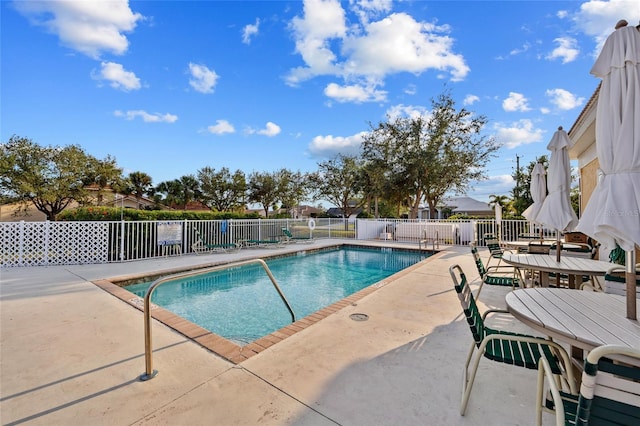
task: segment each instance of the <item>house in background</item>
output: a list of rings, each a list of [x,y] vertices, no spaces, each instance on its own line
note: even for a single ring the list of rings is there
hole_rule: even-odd
[[[430,212],[429,207],[425,206],[419,209],[418,216],[419,219],[445,219],[453,214],[466,215],[466,216],[484,218],[490,218],[494,217],[494,211],[487,203],[476,200],[470,197],[446,197],[442,202],[435,212]]]
[[[307,219],[311,217],[316,217],[324,213],[324,210],[322,209],[307,205],[299,205],[290,209],[280,208],[275,211],[269,210],[269,215],[285,215],[291,218],[298,219]],[[263,208],[259,208],[255,209],[246,209],[244,213],[255,213],[264,218],[265,216],[265,212]]]
[[[0,205],[0,222],[20,222],[18,221],[33,222],[46,221],[46,215],[35,208],[32,203],[28,203],[25,210],[19,203],[8,204]],[[152,208],[155,206],[155,202],[147,197],[141,197],[139,203],[135,196],[114,193],[109,190],[104,191],[102,206],[116,208],[124,208],[137,209],[139,205],[141,209]],[[66,209],[70,209],[79,207],[79,203],[73,201]],[[170,208],[163,206],[164,210]]]

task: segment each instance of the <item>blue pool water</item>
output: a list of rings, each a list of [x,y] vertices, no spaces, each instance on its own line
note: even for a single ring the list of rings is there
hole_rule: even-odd
[[[257,264],[228,269],[164,283],[156,288],[152,296],[152,302],[210,331],[242,345],[275,331],[291,323],[291,315],[277,293],[263,268]],[[418,262],[426,257],[424,253],[393,249],[346,248],[342,247],[266,260],[268,266],[293,309],[298,320]],[[126,286],[125,288],[143,298],[150,282]]]

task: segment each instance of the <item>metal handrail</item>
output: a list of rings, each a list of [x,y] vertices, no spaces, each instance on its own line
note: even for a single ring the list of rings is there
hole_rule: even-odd
[[[263,268],[269,277],[275,289],[291,314],[292,322],[296,321],[295,314],[289,303],[280,288],[275,278],[265,262],[261,259],[252,259],[248,260],[232,263],[196,270],[186,272],[160,278],[154,281],[148,288],[144,298],[144,324],[145,346],[145,372],[139,378],[143,381],[149,380],[153,378],[157,375],[158,371],[153,369],[152,350],[151,317],[151,296],[154,290],[160,285],[166,282],[180,278],[184,278],[207,273],[255,263],[259,263]]]
[[[436,229],[435,234],[435,238],[431,239],[432,245],[432,250],[435,251],[436,249],[436,244],[438,249],[439,249],[439,233]],[[424,232],[425,238],[420,240],[419,241],[419,248],[420,252],[422,249],[422,245],[424,242],[426,250],[428,247],[427,245],[430,239],[431,238],[427,238],[426,233],[426,229]]]

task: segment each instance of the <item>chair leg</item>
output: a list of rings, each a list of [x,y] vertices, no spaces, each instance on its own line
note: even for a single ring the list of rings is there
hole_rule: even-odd
[[[478,290],[475,296],[474,297],[476,300],[476,302],[479,298],[480,293],[484,284],[484,280],[482,276],[481,278],[481,282],[479,286]]]
[[[460,411],[460,415],[464,416],[470,395],[477,371],[480,359],[482,358],[482,353],[478,353],[475,360],[473,364],[473,368],[470,377],[468,374],[468,368],[470,364],[475,348],[475,342],[472,342],[465,365],[463,375],[462,397],[461,402]]]

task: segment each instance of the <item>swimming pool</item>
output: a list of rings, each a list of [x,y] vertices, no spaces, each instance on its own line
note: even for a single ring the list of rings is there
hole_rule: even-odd
[[[241,346],[291,324],[291,316],[262,268],[257,265],[249,265],[176,280],[162,284],[153,293],[152,302],[196,324]],[[311,314],[418,262],[429,255],[422,252],[384,248],[341,247],[309,252],[303,251],[293,255],[265,260],[299,319]],[[125,289],[143,298],[150,282],[125,286]]]

